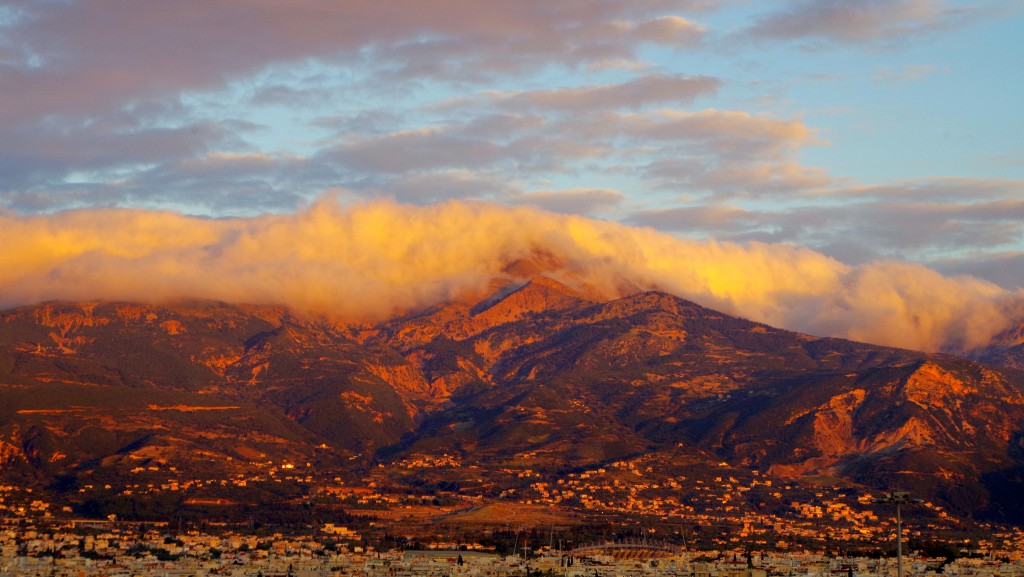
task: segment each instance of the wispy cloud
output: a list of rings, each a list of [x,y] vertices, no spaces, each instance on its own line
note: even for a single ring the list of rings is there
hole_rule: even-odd
[[[620,191],[611,189],[569,189],[565,190],[537,190],[515,195],[509,198],[511,202],[534,206],[557,213],[586,215],[617,208],[621,204],[627,200],[627,196]]]
[[[1007,251],[1005,252],[975,252],[960,257],[940,259],[933,263],[934,268],[948,275],[967,275],[979,278],[986,278],[1005,286],[1012,286],[1024,288],[1024,258],[1024,251]]]
[[[965,10],[952,7],[942,0],[801,0],[760,18],[746,32],[756,38],[784,40],[820,39],[845,43],[860,43],[886,41],[897,39],[902,41],[912,37],[930,33],[962,23],[968,16]]]
[[[908,66],[896,67],[887,66],[878,68],[875,73],[875,79],[884,82],[907,82],[919,80],[935,72],[939,69],[933,65],[906,65]]]
[[[508,93],[496,93],[492,95],[497,107],[520,111],[542,109],[564,112],[593,111],[604,109],[637,108],[656,103],[690,103],[700,96],[712,94],[722,85],[719,79],[704,76],[694,77],[672,76],[661,74],[649,74],[615,84]]]

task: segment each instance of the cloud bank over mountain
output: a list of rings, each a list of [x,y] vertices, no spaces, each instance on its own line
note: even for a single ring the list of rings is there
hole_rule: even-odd
[[[923,350],[967,350],[985,345],[993,336],[1024,318],[1024,295],[969,276],[949,277],[919,265],[887,261],[850,265],[810,249],[789,244],[731,243],[683,239],[649,228],[533,209],[457,200],[422,207],[383,200],[348,204],[330,195],[299,212],[243,218],[217,219],[143,209],[85,209],[46,215],[0,214],[0,306],[7,307],[49,300],[119,300],[164,301],[189,298],[286,305],[302,312],[352,320],[378,319],[439,304],[469,291],[480,292],[518,260],[536,260],[550,277],[610,298],[637,289],[661,289],[726,312],[792,330]]]

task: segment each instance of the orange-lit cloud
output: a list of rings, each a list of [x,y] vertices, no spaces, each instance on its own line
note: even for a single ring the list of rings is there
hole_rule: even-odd
[[[510,262],[548,252],[562,266],[549,275],[579,287],[586,283],[612,296],[623,286],[659,288],[720,310],[790,329],[926,350],[979,347],[1024,311],[1024,296],[969,277],[949,278],[917,265],[887,262],[850,266],[806,248],[782,244],[734,244],[685,240],[649,229],[532,209],[455,201],[421,207],[382,201],[347,206],[328,197],[301,212],[240,219],[209,219],[158,211],[95,209],[40,216],[0,215],[0,306],[10,306],[54,299],[90,300],[95,299],[163,300],[193,297],[239,302],[282,303],[302,311],[356,319],[378,318],[439,303],[470,290],[481,291]]]

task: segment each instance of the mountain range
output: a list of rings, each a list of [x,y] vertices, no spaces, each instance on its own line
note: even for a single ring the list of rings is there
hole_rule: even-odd
[[[241,475],[267,461],[314,463],[325,470],[356,472],[444,454],[459,460],[469,475],[427,470],[414,479],[421,486],[498,492],[507,471],[524,470],[546,480],[636,455],[684,456],[788,479],[824,478],[877,491],[907,489],[964,517],[1024,523],[1024,328],[1008,332],[973,360],[800,334],[730,316],[662,292],[632,292],[608,300],[541,275],[497,280],[487,293],[463,295],[443,305],[372,323],[303,316],[282,307],[195,301],[160,304],[113,302],[51,302],[0,311],[0,481],[54,489],[89,478],[115,483],[129,472],[154,465],[227,477]]]

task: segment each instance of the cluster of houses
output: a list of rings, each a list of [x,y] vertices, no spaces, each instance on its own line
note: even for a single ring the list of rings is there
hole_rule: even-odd
[[[7,577],[131,577],[136,576],[183,577],[562,577],[847,577],[860,576],[897,577],[896,559],[837,558],[815,553],[762,553],[747,551],[662,551],[656,557],[630,556],[622,558],[609,551],[589,554],[545,548],[530,556],[500,555],[465,545],[456,549],[393,550],[383,551],[346,545],[328,546],[321,540],[280,535],[258,537],[230,533],[216,536],[193,533],[171,535],[155,528],[136,534],[100,525],[43,533],[10,526],[0,531],[0,575]],[[904,574],[910,577],[1016,577],[1024,575],[1024,553],[1018,551],[978,558],[964,558],[951,561],[910,556],[903,559]],[[346,527],[323,527],[322,534],[337,537],[354,536]]]
[[[806,545],[825,535],[833,542],[875,543],[882,549],[895,537],[895,519],[868,494],[831,486],[809,493],[757,472],[745,477],[734,476],[727,467],[688,476],[678,471],[669,476],[642,458],[611,463],[593,470],[572,472],[551,482],[530,469],[510,470],[522,483],[495,498],[534,507],[613,515],[692,528],[722,527],[710,542],[716,551],[679,551],[655,559],[618,557],[595,551],[584,555],[543,547],[525,555],[500,555],[477,544],[421,541],[425,550],[410,551],[374,549],[373,539],[339,523],[322,523],[307,535],[255,534],[222,527],[210,534],[171,529],[166,523],[131,524],[111,519],[101,521],[73,519],[69,508],[53,505],[29,489],[0,485],[0,576],[72,577],[158,575],[178,577],[232,576],[237,577],[539,577],[548,575],[570,577],[850,577],[864,575],[897,577],[895,559],[829,558]],[[286,482],[308,483],[317,495],[358,507],[403,508],[433,500],[431,495],[390,490],[386,469],[360,483],[346,484],[338,477],[316,479],[309,465],[267,462],[250,475],[226,480],[186,479],[175,470],[164,482],[152,478],[164,469],[136,471],[147,478],[123,488],[124,494],[187,491],[201,487]],[[986,538],[958,544],[976,555],[951,561],[908,556],[903,563],[905,576],[1024,577],[1024,531],[991,527]],[[921,513],[905,526],[905,539],[937,534],[958,522],[936,505],[926,502],[915,505]],[[463,466],[452,456],[404,460],[400,465],[404,470],[455,468]]]

